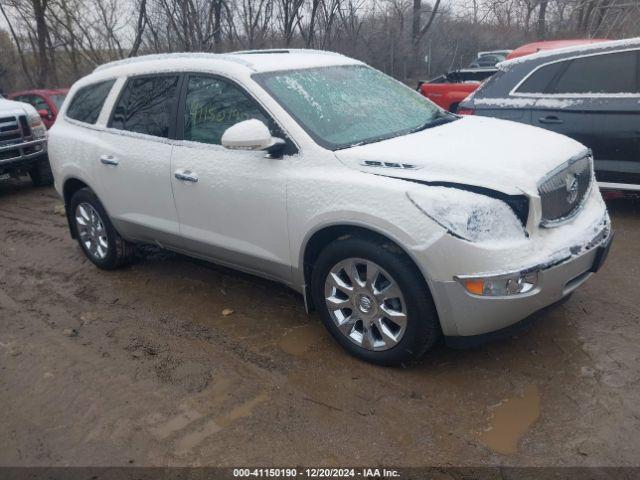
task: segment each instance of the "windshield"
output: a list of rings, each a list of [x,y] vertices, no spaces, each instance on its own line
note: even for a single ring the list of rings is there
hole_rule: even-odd
[[[66,97],[66,94],[55,94],[50,96],[50,98],[53,102],[58,110],[60,109]]]
[[[334,150],[402,135],[440,123],[444,115],[454,120],[418,93],[376,70],[365,66],[349,65],[263,73],[254,75],[255,79],[288,111],[317,143],[326,148]]]

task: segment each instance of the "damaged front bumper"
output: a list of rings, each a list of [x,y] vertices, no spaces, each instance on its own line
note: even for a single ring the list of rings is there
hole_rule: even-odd
[[[535,273],[536,283],[524,292],[515,292],[496,295],[470,292],[464,281],[466,277],[461,276],[448,281],[435,282],[432,286],[434,296],[437,300],[439,314],[448,343],[458,344],[464,340],[475,343],[471,337],[481,336],[510,327],[537,311],[559,301],[571,293],[601,267],[605,260],[613,239],[613,233],[608,222],[603,229],[586,244],[570,248],[565,255],[555,257],[552,261],[503,275],[522,275]],[[481,274],[472,278],[483,278]]]

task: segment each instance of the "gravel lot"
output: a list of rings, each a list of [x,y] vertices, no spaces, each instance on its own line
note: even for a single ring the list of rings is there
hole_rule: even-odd
[[[606,267],[563,304],[538,314],[532,329],[516,337],[463,352],[440,347],[419,363],[403,369],[380,368],[352,359],[331,340],[316,315],[307,317],[300,297],[280,285],[166,252],[146,250],[144,258],[130,268],[115,272],[99,271],[83,257],[77,244],[68,236],[59,198],[52,188],[35,189],[27,182],[0,182],[0,465],[278,465],[387,465],[404,466],[506,464],[511,465],[636,465],[640,464],[640,201],[624,199],[609,202],[617,237]]]

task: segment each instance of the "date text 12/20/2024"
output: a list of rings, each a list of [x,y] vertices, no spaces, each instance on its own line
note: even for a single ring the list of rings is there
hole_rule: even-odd
[[[302,469],[292,468],[242,468],[233,470],[233,477],[242,478],[242,477],[291,478],[299,477],[306,478],[399,478],[400,474],[397,470],[382,468],[306,468]]]

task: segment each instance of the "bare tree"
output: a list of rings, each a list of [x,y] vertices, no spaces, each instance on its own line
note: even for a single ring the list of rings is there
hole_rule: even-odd
[[[418,68],[422,42],[433,23],[438,12],[441,0],[436,0],[431,10],[427,20],[423,26],[421,21],[422,13],[422,0],[413,0],[413,10],[412,29],[411,42],[412,52],[411,75],[415,76],[419,73]]]
[[[428,73],[436,73],[470,64],[480,50],[512,48],[532,40],[587,36],[609,37],[636,36],[640,34],[640,2],[636,0],[459,0],[453,4],[435,0],[339,0],[0,0],[0,15],[7,31],[2,38],[13,43],[12,66],[0,57],[0,70],[4,82],[18,86],[42,86],[67,85],[105,61],[150,53],[185,51],[230,51],[242,48],[262,48],[303,47],[335,50],[363,60],[404,80],[413,80],[424,75],[422,58],[429,51]]]

